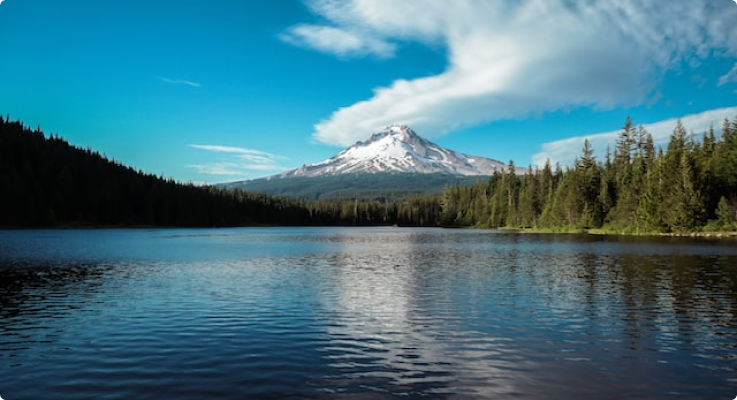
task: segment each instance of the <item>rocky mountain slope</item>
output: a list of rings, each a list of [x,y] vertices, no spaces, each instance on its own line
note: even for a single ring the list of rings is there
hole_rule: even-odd
[[[375,199],[383,201],[402,199],[410,196],[434,194],[439,193],[445,186],[470,185],[480,179],[506,170],[507,166],[497,160],[465,154],[442,147],[419,136],[409,126],[393,125],[371,136],[368,140],[359,142],[330,158],[315,164],[308,164],[296,169],[264,178],[223,184],[225,187],[272,195],[313,199],[348,198]],[[526,169],[518,168],[515,172],[522,175]]]
[[[444,148],[417,135],[410,127],[402,125],[394,125],[372,135],[367,141],[359,142],[328,159],[315,164],[307,164],[299,168],[275,176],[275,178],[306,177],[362,173],[441,173],[466,176],[487,176],[505,169],[505,165],[497,160],[465,154]]]

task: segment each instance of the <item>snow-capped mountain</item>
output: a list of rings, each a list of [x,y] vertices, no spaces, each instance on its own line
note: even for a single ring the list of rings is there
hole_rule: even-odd
[[[502,171],[507,167],[497,160],[465,154],[444,148],[417,135],[410,127],[403,125],[392,125],[381,131],[372,135],[367,141],[359,142],[328,159],[315,164],[307,164],[299,168],[274,176],[278,178],[325,176],[353,173],[444,173],[453,175],[474,176],[492,175],[497,171]]]

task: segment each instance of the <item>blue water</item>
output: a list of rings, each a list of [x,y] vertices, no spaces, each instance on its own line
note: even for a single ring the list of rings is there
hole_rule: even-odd
[[[156,229],[0,231],[0,395],[4,399],[379,399],[586,398],[609,399],[732,399],[737,393],[737,242],[671,238],[632,238],[520,234],[494,231],[385,228],[246,228],[238,229]]]

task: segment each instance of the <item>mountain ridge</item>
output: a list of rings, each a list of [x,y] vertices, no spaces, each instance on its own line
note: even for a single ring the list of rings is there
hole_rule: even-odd
[[[442,147],[416,134],[409,126],[397,124],[389,126],[383,130],[375,133],[365,141],[360,141],[330,158],[314,164],[306,164],[299,168],[269,177],[271,179],[277,179],[295,177],[321,176],[351,173],[383,173],[388,172],[411,173],[444,173],[452,175],[475,176],[487,176],[506,170],[506,166],[500,161],[484,157],[469,155]]]
[[[314,164],[306,164],[296,169],[257,179],[225,183],[218,186],[272,195],[312,199],[349,198],[396,200],[418,195],[429,195],[440,193],[444,187],[459,185],[471,185],[478,180],[507,170],[507,166],[496,160],[467,154],[444,148],[421,137],[406,125],[393,125],[375,133],[367,140],[358,142],[330,158]],[[515,174],[524,174],[526,169],[516,168]]]

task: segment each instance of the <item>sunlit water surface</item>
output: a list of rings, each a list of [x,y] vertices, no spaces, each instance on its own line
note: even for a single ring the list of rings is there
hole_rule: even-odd
[[[424,398],[607,399],[734,398],[737,394],[737,243],[733,241],[540,235],[472,230],[377,228],[249,228],[239,229],[0,231],[0,395],[4,399],[405,399]]]

